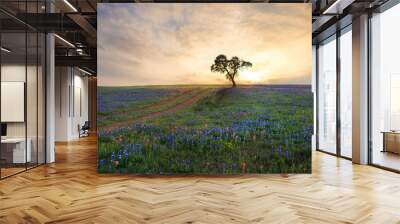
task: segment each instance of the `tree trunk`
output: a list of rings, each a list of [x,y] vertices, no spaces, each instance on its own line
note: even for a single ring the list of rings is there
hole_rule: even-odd
[[[236,87],[236,83],[234,79],[231,79],[232,83],[232,87]]]
[[[236,75],[237,71],[234,71],[234,73],[230,75],[230,78],[232,82],[232,88],[235,88],[236,87],[236,83],[234,79]]]

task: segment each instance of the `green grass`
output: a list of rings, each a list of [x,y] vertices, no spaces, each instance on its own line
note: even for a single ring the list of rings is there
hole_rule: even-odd
[[[182,96],[178,96],[172,100],[164,101],[172,95],[164,95],[158,99],[159,105],[150,99],[132,103],[122,114],[104,116],[97,122],[102,125],[112,124],[116,121],[132,121],[113,131],[101,131],[105,126],[100,126],[99,149],[99,172],[120,172],[153,174],[166,173],[207,173],[211,174],[230,173],[311,173],[311,146],[313,103],[310,87],[288,86],[275,87],[271,86],[244,86],[237,88],[227,88],[223,86],[184,86],[196,90]],[[172,113],[159,114],[155,116],[150,116],[155,112],[160,112],[173,108],[183,102],[196,96],[200,99],[194,103],[180,108]],[[161,88],[173,90],[184,87],[164,86],[145,89],[158,92]],[[145,121],[135,122],[133,119],[150,115]],[[121,109],[117,107],[107,113],[113,114]],[[143,90],[143,87],[130,87],[127,91],[134,89]],[[141,99],[139,90],[136,99]],[[142,109],[147,105],[153,105],[147,109]],[[101,97],[107,97],[107,93]]]

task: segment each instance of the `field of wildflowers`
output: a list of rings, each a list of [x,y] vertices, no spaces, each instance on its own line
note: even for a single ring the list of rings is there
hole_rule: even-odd
[[[105,173],[173,174],[177,173],[206,174],[272,173],[311,173],[311,138],[313,131],[313,99],[310,86],[290,85],[258,85],[256,86],[240,86],[236,88],[229,88],[222,86],[180,86],[158,87],[99,87],[98,96],[98,122],[99,126],[98,157],[98,172]]]

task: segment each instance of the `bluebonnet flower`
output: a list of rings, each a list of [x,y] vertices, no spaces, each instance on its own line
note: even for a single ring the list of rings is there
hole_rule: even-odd
[[[122,151],[120,149],[118,152],[118,159],[121,160],[122,158]]]
[[[282,153],[282,148],[280,144],[278,147],[278,153],[280,157]]]
[[[111,159],[111,161],[114,161],[115,159],[115,154],[116,153],[112,152]]]
[[[126,148],[124,151],[124,153],[126,158],[128,158],[129,154],[129,152]]]
[[[99,166],[101,167],[104,166],[105,162],[104,158],[103,160],[102,158],[99,162]]]

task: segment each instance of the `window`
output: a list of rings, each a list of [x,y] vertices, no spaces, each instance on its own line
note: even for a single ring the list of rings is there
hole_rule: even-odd
[[[332,36],[331,38],[319,45],[318,52],[318,123],[319,121],[318,129],[318,149],[324,151],[332,153],[336,153],[336,36]]]
[[[400,51],[400,31],[398,28],[398,21],[400,21],[400,3],[387,10],[378,14],[374,14],[371,20],[371,48],[371,64],[372,68],[371,75],[371,138],[372,142],[371,157],[373,164],[397,170],[400,170],[400,105],[399,101],[400,91],[400,65],[398,55]]]
[[[1,48],[0,67],[1,71],[0,76],[0,88],[1,92],[0,105],[1,116],[2,137],[0,147],[0,178],[4,178],[11,175],[18,173],[45,163],[45,57],[45,35],[5,14],[0,12],[1,17],[13,22],[11,26],[5,23],[1,24],[0,33],[0,44]],[[19,13],[33,13],[40,12],[43,1],[27,2],[7,1],[9,2],[1,2],[0,5],[18,6]]]
[[[351,26],[349,26],[341,31],[340,42],[340,123],[340,154],[345,157],[352,158],[352,37]]]

